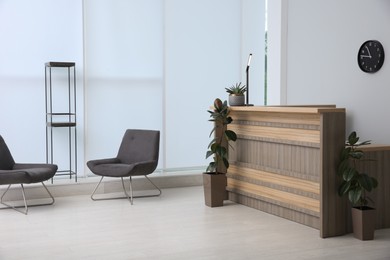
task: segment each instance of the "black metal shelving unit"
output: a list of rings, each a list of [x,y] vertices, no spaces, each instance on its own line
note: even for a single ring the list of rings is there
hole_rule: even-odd
[[[55,164],[54,155],[54,142],[55,128],[67,128],[67,133],[68,141],[67,145],[69,160],[69,164],[65,169],[59,168],[55,176],[64,175],[69,175],[70,180],[74,176],[75,181],[77,182],[77,148],[76,97],[76,70],[74,62],[47,62],[45,65],[45,91],[46,113],[46,162],[49,163]],[[53,97],[56,92],[61,90],[60,88],[66,88],[66,90],[62,89],[60,99],[64,98],[65,107],[59,108],[54,106],[53,101],[54,103]],[[58,77],[61,86],[53,86],[54,77]],[[58,149],[65,147],[56,147]],[[66,75],[67,77],[61,78]]]

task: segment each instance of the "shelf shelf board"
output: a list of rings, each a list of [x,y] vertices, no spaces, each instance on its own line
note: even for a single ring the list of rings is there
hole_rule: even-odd
[[[76,125],[76,123],[74,122],[49,122],[48,121],[47,126],[52,127],[75,127]]]
[[[59,116],[60,114],[60,116],[69,115],[77,115],[74,113],[47,113],[47,115]]]
[[[75,66],[75,62],[51,62],[53,61],[45,63],[46,67],[73,67]]]

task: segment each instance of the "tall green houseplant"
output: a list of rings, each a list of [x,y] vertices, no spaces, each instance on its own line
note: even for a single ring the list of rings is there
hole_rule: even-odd
[[[359,142],[359,138],[355,132],[352,132],[349,136],[341,155],[341,161],[338,170],[338,175],[342,177],[342,182],[338,189],[339,196],[348,195],[348,198],[352,205],[351,213],[352,217],[352,221],[353,233],[356,238],[363,240],[372,240],[374,237],[376,213],[375,208],[368,206],[369,201],[374,202],[368,197],[367,193],[371,191],[378,186],[378,180],[370,176],[366,173],[359,172],[357,167],[359,161],[368,161],[364,157],[364,151],[358,148],[361,146],[370,144],[370,141]]]
[[[208,150],[206,154],[206,159],[213,155],[213,161],[210,162],[205,172],[212,172],[216,174],[225,173],[227,168],[229,167],[228,155],[229,141],[236,141],[237,137],[236,133],[232,130],[228,130],[227,127],[233,120],[229,115],[230,111],[226,101],[222,102],[218,97],[214,102],[214,110],[208,110],[210,117],[209,121],[213,122],[214,125],[210,133],[210,138],[214,133],[214,137],[208,146]]]
[[[233,120],[229,115],[230,111],[226,101],[222,102],[218,97],[214,102],[214,110],[208,110],[210,117],[209,121],[213,123],[213,127],[210,133],[209,137],[213,136],[213,138],[208,146],[208,149],[206,155],[206,159],[213,156],[213,159],[208,166],[205,173],[203,173],[203,180],[205,204],[210,207],[216,207],[223,206],[224,200],[228,198],[228,194],[226,190],[227,182],[226,172],[229,167],[229,141],[236,141],[237,137],[235,132],[226,128]]]
[[[378,186],[378,182],[375,178],[370,176],[366,173],[362,173],[357,170],[357,164],[359,161],[363,161],[364,152],[358,147],[370,144],[370,141],[359,142],[359,138],[355,131],[350,134],[346,143],[346,146],[342,152],[341,157],[341,161],[338,170],[338,175],[342,177],[342,183],[339,188],[338,192],[340,196],[348,195],[349,200],[354,207],[358,207],[362,209],[368,205],[370,199],[366,193],[371,191]]]

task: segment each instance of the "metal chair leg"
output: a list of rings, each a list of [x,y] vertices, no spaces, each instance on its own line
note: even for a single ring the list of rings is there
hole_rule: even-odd
[[[54,204],[55,200],[54,198],[43,182],[41,182],[43,186],[49,195],[51,199],[51,202],[47,203],[34,204],[30,205],[27,204],[27,200],[26,199],[24,186],[25,185],[21,184],[22,190],[22,194],[24,205],[22,206],[17,206],[11,205],[5,202],[3,199],[5,195],[9,190],[12,184],[9,185],[6,190],[3,194],[0,199],[0,203],[6,206],[6,208],[9,208],[13,209],[17,211],[26,215],[28,214],[28,207],[50,205]],[[19,208],[24,207],[24,211],[19,209]],[[6,209],[5,208],[1,208],[4,209]]]
[[[161,189],[150,180],[152,179],[148,178],[145,174],[144,176],[158,191],[158,193],[157,194],[145,195],[138,195],[134,196],[133,194],[132,185],[132,178],[130,175],[130,186],[131,196],[131,200],[133,200],[133,198],[138,198],[155,197],[160,196],[162,193]]]
[[[131,176],[130,179],[130,186],[131,198],[129,195],[126,190],[124,183],[123,177],[121,177],[121,179],[123,190],[126,196],[126,197],[129,201],[132,206],[133,204],[133,197],[131,183]]]
[[[114,197],[102,198],[98,198],[94,197],[95,194],[102,181],[104,177],[105,176],[102,176],[99,182],[96,186],[91,196],[91,199],[95,201],[105,200],[122,199],[128,199],[131,204],[133,203],[132,201],[132,197],[130,197],[126,190],[124,183],[123,177],[121,177],[121,179],[123,190],[126,196],[127,197]]]
[[[91,199],[95,201],[99,200],[103,200],[101,199],[97,199],[93,197],[98,188],[102,181],[104,177],[105,176],[102,176],[99,182],[96,186],[92,194],[91,195]]]
[[[104,200],[123,199],[128,199],[131,205],[133,205],[133,199],[136,198],[155,197],[160,196],[162,193],[161,189],[151,181],[152,180],[145,175],[143,176],[158,190],[158,194],[144,195],[138,195],[134,196],[133,193],[132,181],[132,177],[130,176],[129,186],[130,196],[125,187],[123,176],[122,178],[121,176],[121,180],[123,191],[126,196],[122,197],[114,197],[102,198],[98,198],[94,197],[94,196],[104,177],[105,176],[102,176],[99,182],[96,186],[91,196],[91,199],[95,201]]]
[[[46,186],[43,182],[41,182],[43,186],[49,195],[52,200],[52,202],[44,204],[39,204],[42,205],[53,205],[55,202],[55,200],[53,196],[50,192]],[[33,204],[32,206],[34,206]]]
[[[153,196],[160,196],[162,193],[161,189],[156,185],[154,185],[156,184],[152,182],[150,178],[149,178],[145,175],[144,175],[147,180],[149,180],[149,182],[160,192],[156,195]]]

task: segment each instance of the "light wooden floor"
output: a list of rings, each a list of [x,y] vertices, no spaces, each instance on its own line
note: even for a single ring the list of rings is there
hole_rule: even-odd
[[[360,241],[349,235],[335,238],[321,239],[317,230],[237,204],[228,201],[223,208],[209,208],[204,205],[202,187],[191,187],[187,188],[164,189],[162,197],[135,199],[133,207],[125,200],[115,200],[94,202],[87,196],[57,197],[55,205],[31,208],[27,216],[11,210],[0,210],[0,260],[55,259],[169,259],[270,259],[274,260],[283,259],[390,259],[390,229],[377,230],[374,241]]]

